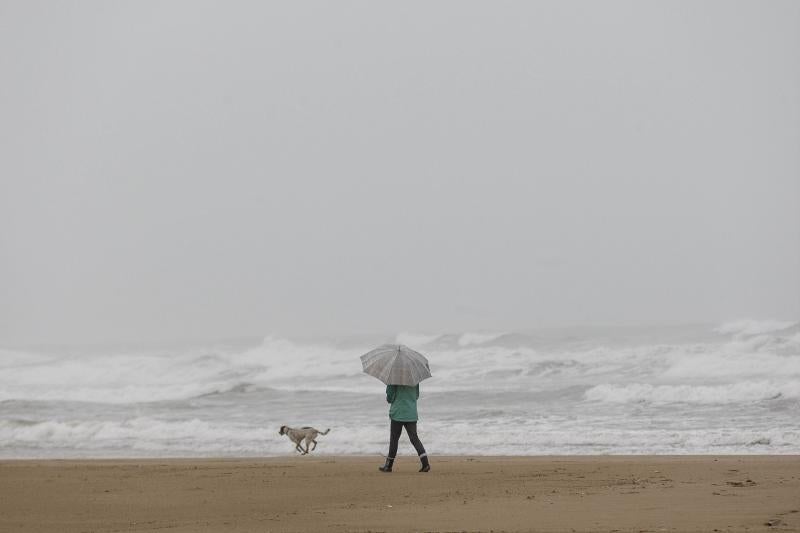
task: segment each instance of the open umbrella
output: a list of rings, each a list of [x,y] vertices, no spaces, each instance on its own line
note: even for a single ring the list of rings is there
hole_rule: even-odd
[[[431,377],[429,363],[424,356],[404,345],[392,344],[385,344],[361,356],[363,371],[389,385],[402,385],[413,386],[425,379]]]

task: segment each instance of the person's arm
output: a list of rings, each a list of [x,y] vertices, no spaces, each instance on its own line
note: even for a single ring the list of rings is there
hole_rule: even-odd
[[[420,390],[419,388],[419,384],[417,384],[416,387],[416,396],[417,400],[419,397],[419,393],[420,395],[419,391]]]
[[[387,385],[386,390],[386,399],[387,403],[393,403],[395,399],[396,395],[396,387],[393,385]]]

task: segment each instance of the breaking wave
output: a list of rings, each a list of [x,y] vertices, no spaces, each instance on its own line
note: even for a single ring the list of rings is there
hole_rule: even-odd
[[[550,390],[579,385],[596,388],[587,393],[587,399],[624,398],[660,401],[686,393],[695,398],[723,399],[732,401],[781,395],[794,397],[800,376],[800,329],[796,323],[742,321],[720,326],[701,339],[677,342],[672,340],[630,343],[608,338],[580,337],[568,331],[561,339],[519,334],[399,334],[393,339],[420,349],[429,356],[434,377],[425,384],[431,391],[484,390]],[[189,347],[178,350],[125,350],[49,352],[24,352],[0,349],[0,400],[80,401],[119,404],[179,400],[248,387],[252,389],[354,391],[374,391],[374,382],[361,372],[359,356],[374,346],[365,342],[343,346],[330,342],[298,342],[270,335],[258,343],[242,346]]]
[[[656,403],[680,403],[719,404],[751,402],[782,399],[800,399],[800,381],[792,381],[780,384],[769,381],[755,381],[713,386],[669,385],[657,385],[637,383],[622,385],[603,384],[593,387],[585,392],[585,398],[590,401],[625,403],[649,402]]]
[[[183,347],[23,350],[0,347],[0,456],[141,455],[178,454],[290,454],[276,429],[284,424],[315,424],[334,428],[321,453],[378,453],[385,444],[385,416],[381,384],[362,373],[359,356],[381,342],[402,342],[428,355],[433,377],[423,383],[421,432],[427,424],[439,428],[427,438],[444,453],[503,454],[565,453],[800,453],[800,422],[794,414],[800,406],[800,325],[796,322],[743,320],[715,326],[628,330],[553,330],[522,333],[401,333],[395,336],[360,339],[301,341],[273,336],[258,340]],[[490,430],[474,432],[476,425]]]
[[[798,322],[769,320],[737,320],[720,325],[716,329],[717,332],[725,334],[744,335],[755,335],[776,332],[797,326]]]

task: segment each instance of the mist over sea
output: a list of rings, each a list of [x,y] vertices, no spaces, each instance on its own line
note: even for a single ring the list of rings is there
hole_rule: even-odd
[[[550,329],[518,333],[403,333],[387,336],[309,340],[268,337],[196,345],[73,347],[30,349],[0,348],[0,458],[26,458],[293,455],[293,446],[277,433],[280,425],[332,428],[314,454],[385,454],[389,424],[383,384],[361,372],[359,355],[384,342],[404,343],[429,356],[433,377],[421,385],[419,433],[430,454],[525,455],[552,454],[798,454],[800,445],[800,323],[741,320],[727,324],[666,327]],[[401,441],[400,454],[414,454],[405,436]]]

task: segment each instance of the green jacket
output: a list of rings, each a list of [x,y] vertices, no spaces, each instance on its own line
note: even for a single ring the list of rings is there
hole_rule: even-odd
[[[419,385],[414,386],[394,385],[387,385],[386,390],[386,396],[387,402],[391,404],[389,412],[390,419],[400,422],[416,422],[418,419],[417,406],[417,400],[419,397]]]

